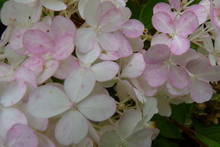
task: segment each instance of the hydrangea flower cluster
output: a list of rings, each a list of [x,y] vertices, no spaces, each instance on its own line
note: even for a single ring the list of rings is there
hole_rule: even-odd
[[[169,4],[165,3],[156,4],[153,11],[152,24],[157,31],[151,41],[151,47],[144,49],[145,27],[140,21],[131,18],[131,11],[126,5],[126,0],[10,0],[3,5],[1,12],[1,21],[7,28],[0,39],[0,147],[16,147],[81,147],[85,146],[90,147],[96,146],[103,147],[150,147],[152,140],[160,133],[151,120],[152,116],[158,113],[163,116],[171,116],[170,104],[189,103],[195,102],[200,103],[210,100],[214,91],[209,82],[220,81],[220,58],[219,54],[220,24],[219,15],[220,1],[203,0],[198,4],[189,6],[186,0],[169,0]],[[191,42],[201,47],[197,52],[189,46]]]

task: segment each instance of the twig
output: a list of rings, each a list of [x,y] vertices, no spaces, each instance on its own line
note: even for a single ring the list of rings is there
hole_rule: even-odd
[[[185,127],[179,124],[177,121],[170,118],[167,119],[178,127],[186,134],[197,143],[203,147],[210,147],[203,142],[197,138],[196,138],[194,134],[190,132],[194,132]]]

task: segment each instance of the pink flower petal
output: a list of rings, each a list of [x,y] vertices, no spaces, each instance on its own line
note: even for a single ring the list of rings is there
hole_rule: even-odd
[[[98,43],[96,43],[93,49],[90,51],[86,53],[79,52],[81,51],[78,49],[76,49],[76,53],[78,58],[82,63],[87,64],[85,63],[90,63],[90,64],[94,62],[100,55],[100,49],[101,51],[100,47]]]
[[[108,11],[114,9],[116,9],[116,6],[110,1],[103,1],[98,7],[96,11],[96,18],[98,22],[99,22],[102,16]]]
[[[185,10],[184,12],[191,11],[195,13],[198,19],[199,23],[199,25],[205,22],[207,18],[208,14],[208,12],[205,7],[199,4],[195,4],[193,5],[192,5]]]
[[[154,6],[153,11],[154,14],[160,11],[162,11],[167,13],[172,17],[170,18],[174,19],[176,15],[175,12],[172,12],[172,8],[169,4],[161,2],[159,3],[158,3]]]
[[[54,49],[54,45],[52,41],[50,39],[47,34],[42,31],[38,30],[29,30],[25,32],[23,36],[23,44],[26,49],[31,53],[39,55],[40,54],[44,54],[53,50]]]
[[[180,67],[176,66],[171,66],[169,72],[169,80],[170,84],[176,88],[181,89],[186,88],[184,87],[188,86],[189,82],[189,76],[188,72],[184,69]]]
[[[166,33],[170,33],[171,35],[174,31],[174,26],[173,21],[169,14],[165,12],[160,11],[156,13],[155,13],[152,18],[152,23],[155,28],[156,29],[161,32]]]
[[[112,52],[114,51],[117,51],[119,49],[120,45],[120,43],[117,39],[116,35],[111,33],[105,32],[103,32],[99,34],[98,33],[98,37],[97,35],[99,42],[100,45],[104,50]]]
[[[144,45],[143,40],[139,37],[135,38],[127,38],[127,39],[129,42],[132,48],[133,52],[136,52],[140,50],[141,49],[143,49]]]
[[[45,63],[43,72],[37,77],[38,83],[39,84],[41,84],[51,77],[55,72],[57,69],[59,65],[59,62],[56,60],[50,60]]]
[[[94,47],[96,43],[96,32],[91,28],[81,28],[77,30],[76,41],[75,40],[76,47],[81,51],[79,52],[86,53],[92,50]]]
[[[15,124],[19,123],[23,124],[27,124],[27,120],[24,114],[19,110],[15,108],[9,107],[7,108],[1,108],[0,115],[0,137],[1,135],[4,139],[6,136],[6,134],[9,129]]]
[[[13,147],[37,147],[38,145],[38,140],[37,136],[34,132],[29,126],[22,124],[15,124],[9,129],[7,133],[5,142],[6,146]]]
[[[23,79],[20,79],[19,78],[15,79],[15,80],[8,83],[2,83],[0,84],[4,84],[4,85],[0,91],[1,91],[1,95],[0,99],[1,105],[6,107],[14,105],[22,99],[25,94],[27,89],[27,85]]]
[[[32,92],[36,87],[37,89],[37,80],[35,74],[34,76],[34,72],[29,69],[24,67],[20,67],[17,71],[16,75],[16,79],[20,78],[24,80],[25,83],[26,81],[27,86],[27,90],[26,94],[28,94],[29,96],[30,92]]]
[[[172,61],[175,63],[179,65],[181,65],[185,67],[187,63],[191,60],[199,58],[199,54],[193,49],[189,49],[188,51],[181,55],[175,56],[174,54],[172,57]]]
[[[150,86],[155,87],[161,86],[167,79],[168,75],[168,66],[167,66],[162,63],[163,64],[155,64],[151,65],[147,64],[146,67],[145,72],[144,70],[143,76],[148,82]]]
[[[119,70],[119,67],[117,63],[110,61],[102,61],[104,62],[100,62],[92,66],[91,69],[94,71],[96,78],[97,81],[102,82],[109,80],[115,77]],[[107,71],[109,72],[106,72]]]
[[[60,119],[56,126],[55,131],[55,136],[58,142],[62,144],[63,145],[77,144],[78,143],[87,135],[88,131],[88,127],[87,120],[79,111],[75,110],[70,110]]]
[[[210,11],[211,17],[211,19],[214,24],[219,28],[220,26],[220,21],[218,17],[219,13],[219,9],[215,8],[214,7],[212,3],[210,3],[210,9],[211,13]]]
[[[186,66],[186,69],[192,74],[196,75],[200,75],[204,69],[205,70],[210,64],[209,65],[209,60],[200,58],[196,59],[194,59],[188,62]]]
[[[153,64],[162,63],[169,60],[171,56],[171,54],[170,50],[168,46],[163,44],[156,44],[158,45],[154,45],[150,47],[144,56],[145,62],[148,64]]]
[[[202,71],[201,72],[198,78],[205,81],[219,81],[220,79],[220,67],[218,66],[211,66],[206,68]]]
[[[135,53],[129,57],[128,58],[127,64],[124,66],[121,74],[120,77],[132,78],[136,78],[140,76],[140,74],[141,76],[145,68],[145,64],[146,65],[143,58],[143,55],[139,53]]]
[[[59,79],[66,79],[70,72],[74,69],[80,66],[80,63],[78,59],[74,56],[70,55],[69,57],[63,60],[59,61],[59,65],[57,69],[53,75],[55,77]]]
[[[120,9],[122,13],[124,18],[124,22],[128,21],[130,18],[132,14],[131,10],[127,7],[120,7]],[[123,1],[125,0],[121,0]]]
[[[121,27],[121,26],[124,22],[123,16],[120,10],[118,9],[112,9],[108,11],[103,15],[102,16],[102,17],[99,22],[99,27],[101,27],[103,31],[107,32],[111,32],[115,31]]]
[[[195,80],[191,82],[190,87],[190,95],[193,100],[198,103],[202,103],[207,101],[211,99],[213,92],[213,90],[210,84],[206,82],[198,80]]]
[[[23,34],[27,31],[27,28],[22,26],[18,26],[16,27],[15,27],[11,35],[10,40],[10,47],[15,50],[19,49],[23,47],[23,41],[22,43],[23,38]]]
[[[140,21],[133,19],[128,20],[125,24],[124,23],[122,27],[122,31],[127,37],[134,38],[139,37],[141,34],[142,36],[142,34],[144,30],[144,26]]]
[[[178,89],[173,86],[168,82],[166,84],[168,90],[170,94],[175,95],[185,95],[189,93],[188,87],[182,89]]]
[[[190,41],[186,38],[181,36],[174,36],[173,41],[172,41],[170,49],[173,54],[176,55],[181,55],[189,50],[190,45]]]
[[[118,31],[114,33],[115,36],[120,43],[120,47],[119,48],[116,52],[121,58],[130,56],[132,53],[132,46],[131,46],[129,41],[128,40],[121,32]],[[141,46],[140,48],[142,48]]]
[[[170,47],[172,42],[172,37],[167,34],[158,34],[154,36],[151,42],[151,46],[158,44],[164,44]]]
[[[29,69],[34,72],[35,76],[38,76],[43,70],[44,63],[44,59],[38,56],[34,57],[32,57],[25,61],[23,65],[21,65]]]
[[[104,94],[99,94],[85,99],[77,105],[78,110],[86,117],[91,120],[94,121],[102,121],[107,119],[112,116],[115,112],[116,108],[116,104],[114,99],[108,95]]]
[[[186,11],[188,12],[184,12],[180,17],[177,22],[176,30],[178,33],[178,35],[187,35],[191,34],[197,29],[199,25],[198,23],[198,19],[196,15],[191,11]]]
[[[68,34],[71,35],[72,35],[73,39],[71,40],[74,41],[76,36],[76,29],[74,23],[69,19],[62,16],[56,16],[53,20],[51,27],[50,34],[53,39],[54,42],[58,42],[61,37]]]
[[[99,59],[104,60],[108,60],[106,61],[111,60],[117,60],[121,57],[116,53],[114,52],[102,51],[101,52],[101,53],[99,57]]]
[[[182,10],[181,1],[182,0],[169,0],[169,2],[171,5],[173,7],[177,10],[179,11]]]
[[[71,35],[66,35],[64,36],[63,36],[60,38],[59,39],[56,43],[54,50],[54,53],[52,54],[53,58],[57,60],[61,60],[65,59],[72,54],[72,53],[74,49],[74,45],[73,41],[74,37]]]

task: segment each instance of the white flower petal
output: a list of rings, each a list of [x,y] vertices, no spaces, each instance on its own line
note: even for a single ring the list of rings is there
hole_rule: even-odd
[[[65,114],[59,121],[56,126],[55,131],[55,136],[59,143],[63,144],[64,145],[76,144],[78,143],[87,135],[88,131],[88,126],[86,118],[79,112],[75,110],[73,111],[71,110]]]
[[[108,95],[103,94],[99,94],[85,99],[80,103],[77,106],[78,110],[89,119],[93,121],[102,121],[107,119],[112,116],[115,112],[116,108],[116,104],[114,99]]]

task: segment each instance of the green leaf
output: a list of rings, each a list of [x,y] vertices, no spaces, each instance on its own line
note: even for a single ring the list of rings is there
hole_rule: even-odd
[[[197,4],[202,0],[194,0],[189,6],[196,4]]]
[[[0,10],[2,8],[3,4],[7,1],[9,0],[0,0]]]
[[[168,3],[168,0],[152,0],[150,1],[146,4],[144,6],[142,10],[141,11],[139,19],[144,25],[147,29],[149,29],[153,28],[151,20],[153,15],[153,8],[156,4],[160,2],[164,2]]]
[[[157,127],[160,131],[160,134],[165,137],[175,139],[183,139],[182,135],[178,127],[169,121],[168,120],[166,117],[163,117],[157,114],[158,115],[154,115],[154,118],[153,116],[152,121],[155,121]]]
[[[219,147],[220,145],[220,144],[219,144],[216,142],[200,134],[196,133],[196,137],[202,141],[204,143],[210,147]]]
[[[192,104],[181,103],[183,104],[175,105],[171,105],[172,111],[171,118],[177,121],[182,125],[185,125],[186,120],[190,113],[190,111]]]
[[[206,125],[203,123],[197,120],[194,120],[193,122],[195,129],[196,132],[195,133],[196,137],[206,144],[211,147],[219,147],[220,145],[220,124],[215,125],[215,124],[210,125]]]
[[[161,136],[158,136],[154,141],[153,139],[152,146],[150,147],[182,147],[180,146],[176,143],[169,140]]]

